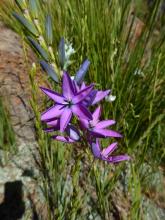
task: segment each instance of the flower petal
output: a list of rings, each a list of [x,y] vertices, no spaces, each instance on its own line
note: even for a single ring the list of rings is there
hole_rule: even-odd
[[[66,137],[55,135],[56,136],[52,136],[52,138],[58,141],[64,142],[67,143],[72,143],[76,142],[72,139],[68,137]]]
[[[94,111],[92,115],[93,117],[93,121],[96,122],[98,121],[101,114],[101,106],[98,106],[95,111]]]
[[[60,120],[58,119],[54,119],[52,120],[46,121],[47,125],[52,126],[43,130],[47,131],[45,132],[58,131],[60,128]]]
[[[86,106],[90,106],[94,100],[97,93],[97,90],[92,90],[88,96],[83,100],[83,104]]]
[[[80,134],[78,130],[79,129],[76,129],[73,125],[69,124],[66,129],[66,132],[70,138],[76,141],[79,141],[80,139]]]
[[[73,105],[71,108],[73,113],[80,118],[90,120],[92,120],[92,115],[88,109],[84,106],[80,104],[76,105]]]
[[[70,100],[71,100],[74,95],[75,91],[74,92],[74,87],[71,79],[67,72],[65,72],[63,73],[63,77],[62,81],[63,80],[62,82],[63,96]]]
[[[85,60],[78,71],[77,72],[75,77],[75,81],[79,84],[81,84],[89,67],[90,63],[89,60]]]
[[[60,118],[60,131],[63,132],[67,126],[70,121],[72,116],[72,112],[70,108],[66,107],[68,108],[64,108],[64,110]]]
[[[81,89],[79,90],[82,90],[86,88],[86,86],[84,82],[81,84]]]
[[[94,132],[103,136],[104,137],[117,137],[121,138],[123,136],[121,134],[115,131],[106,129],[100,129],[94,128],[93,131]]]
[[[91,145],[91,149],[94,156],[94,157],[98,158],[102,158],[101,157],[100,147],[98,139],[96,139],[96,142],[92,142]]]
[[[92,90],[94,85],[89,85],[91,86],[88,86],[84,89],[77,93],[76,96],[73,97],[72,102],[73,104],[77,104],[84,100],[90,93]]]
[[[81,89],[79,85],[78,87],[78,84],[71,78],[72,79],[72,83],[74,88],[75,93],[81,92],[80,91]]]
[[[116,123],[114,120],[105,120],[98,122],[96,126],[97,128],[102,129],[100,128],[105,128],[112,125]],[[93,117],[94,119],[94,116]]]
[[[80,117],[80,123],[83,129],[84,128],[88,128],[89,126],[89,121],[85,119],[81,119]]]
[[[41,115],[41,121],[46,121],[53,118],[58,117],[61,115],[64,109],[62,105],[56,105],[52,107],[47,110],[43,113]]]
[[[46,121],[47,125],[51,126],[55,126],[59,125],[59,119],[51,119],[53,120]]]
[[[91,104],[93,105],[100,101],[107,96],[110,92],[110,90],[105,90],[107,91],[97,91],[96,95],[95,95],[94,99]]]
[[[117,147],[117,142],[116,142],[114,143],[113,143],[106,148],[103,149],[101,153],[103,157],[107,158],[109,154],[111,154]]]
[[[101,133],[100,134],[99,128],[98,130],[94,131],[96,130],[89,130],[90,135],[91,137],[100,138],[105,138],[105,135]]]
[[[65,104],[65,100],[64,97],[52,90],[41,87],[40,86],[41,89],[46,95],[57,103],[60,104]]]
[[[119,155],[117,156],[112,156],[107,159],[107,162],[112,163],[117,163],[123,161],[132,159],[127,155]]]

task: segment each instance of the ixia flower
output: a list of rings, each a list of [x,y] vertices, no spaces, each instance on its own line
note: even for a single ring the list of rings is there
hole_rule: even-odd
[[[89,67],[90,62],[86,59],[74,77],[70,77],[67,72],[64,72],[62,78],[62,95],[52,90],[45,88],[40,87],[42,91],[51,99],[56,103],[53,106],[45,111],[41,116],[41,120],[45,122],[48,126],[45,131],[50,133],[59,131],[63,134],[56,133],[52,135],[52,138],[57,141],[68,143],[74,143],[81,140],[82,134],[87,140],[91,148],[94,157],[108,162],[109,163],[115,163],[126,160],[131,158],[127,155],[121,155],[115,156],[111,155],[117,147],[117,143],[113,143],[106,148],[101,149],[99,140],[102,138],[112,137],[121,138],[122,136],[121,134],[113,130],[110,130],[108,127],[117,123],[113,120],[100,120],[101,112],[101,108],[99,105],[92,114],[88,109],[89,107],[94,105],[103,99],[108,97],[111,91],[109,90],[101,91],[95,90],[93,84],[88,86],[85,84],[84,79],[86,73]],[[41,65],[58,84],[60,82],[55,76],[54,72],[46,62],[45,63],[41,62]],[[60,43],[59,51],[61,67],[64,67],[64,53],[64,40],[62,39]],[[71,121],[73,115],[77,116],[79,120],[80,124],[73,120]],[[80,133],[80,128],[83,130]]]
[[[122,135],[117,132],[112,130],[106,129],[107,127],[112,125],[116,123],[114,120],[105,120],[101,121],[99,120],[101,113],[101,108],[99,105],[93,113],[92,116],[92,120],[80,119],[80,122],[83,128],[87,129],[90,137],[97,137],[101,138],[106,137],[122,137]]]
[[[91,143],[91,149],[94,156],[94,157],[108,162],[109,163],[116,163],[127,160],[130,160],[130,157],[128,155],[124,155],[112,156],[111,154],[115,151],[117,147],[117,143],[113,143],[106,148],[105,147],[102,151],[100,148],[100,144],[98,139],[96,139],[96,141]]]
[[[56,104],[41,115],[41,119],[42,121],[46,121],[53,118],[57,118],[60,117],[60,131],[63,132],[69,123],[73,114],[79,117],[80,118],[84,118],[88,120],[92,120],[92,116],[88,109],[82,104],[83,100],[87,97],[92,90],[93,89],[93,85],[88,86],[84,89],[79,92],[76,92],[71,79],[69,75],[65,72],[63,73],[62,84],[62,94],[60,94],[52,90],[44,88],[41,87],[41,89],[47,96],[53,100]]]

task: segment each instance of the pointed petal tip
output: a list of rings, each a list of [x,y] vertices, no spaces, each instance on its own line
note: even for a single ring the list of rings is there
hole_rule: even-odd
[[[102,156],[106,158],[108,158],[109,155],[117,149],[117,144],[119,143],[115,142],[111,144],[108,146],[109,147],[103,149],[102,152]]]
[[[97,128],[99,128],[103,129],[110,126],[114,125],[116,122],[117,121],[111,120],[102,120],[104,121],[99,121],[97,124]]]
[[[90,62],[87,58],[82,64],[77,72],[75,76],[75,81],[79,84],[81,84],[82,83],[88,69],[90,64]]]
[[[41,86],[38,87],[43,91],[45,88]]]
[[[62,80],[62,84],[63,96],[68,99],[70,100],[71,99],[74,97],[75,90],[72,79],[71,78],[69,74],[65,71],[63,73]]]
[[[132,159],[129,155],[125,155],[125,156],[127,159],[125,160],[132,160]]]
[[[91,105],[94,105],[99,102],[103,99],[109,94],[111,90],[107,90],[103,91],[96,91],[95,97],[93,99]]]
[[[85,59],[84,62],[85,63],[90,64],[90,63],[89,59]]]
[[[119,138],[123,138],[123,135],[122,135],[118,132],[111,130],[109,130],[112,134],[112,137]],[[104,130],[108,131],[107,129]]]
[[[72,143],[77,142],[71,139],[72,138],[61,136],[55,135],[51,137],[51,138],[61,142],[68,143]]]
[[[90,143],[92,152],[95,158],[101,158],[101,152],[99,142],[98,138],[97,140],[96,138],[96,142],[97,143],[93,142]]]
[[[118,134],[118,138],[123,138],[123,135],[119,133]]]
[[[41,86],[38,88],[40,88],[42,92],[46,94],[46,93],[48,90],[48,89]]]
[[[47,109],[42,113],[41,114],[41,121],[47,122],[49,120],[53,120],[51,119],[56,118],[58,117],[62,114],[63,110],[60,105],[55,105],[53,106],[48,109]]]
[[[41,115],[41,118],[40,118],[42,122],[44,122],[48,119],[43,115]]]
[[[95,127],[92,132],[96,133],[96,135],[100,135],[100,137],[105,137],[103,138],[107,137],[122,138],[122,135],[119,133],[113,130],[106,129],[102,129]]]
[[[98,121],[101,115],[101,106],[99,105],[95,110],[92,115],[93,119],[96,121]]]
[[[45,87],[40,87],[41,90],[51,99],[55,101],[55,102],[63,105],[65,102],[64,97],[60,94],[50,89],[44,88]]]
[[[38,87],[42,90],[41,91],[45,93],[48,89],[44,87],[40,86]]]
[[[130,156],[126,155],[119,155],[117,156],[112,156],[107,159],[107,162],[112,163],[118,163],[124,161],[128,161],[132,158]]]

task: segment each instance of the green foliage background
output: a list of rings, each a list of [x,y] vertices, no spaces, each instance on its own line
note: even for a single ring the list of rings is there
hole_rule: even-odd
[[[40,108],[36,107],[38,87],[35,83],[35,69],[33,69],[30,75],[33,96],[32,97],[32,106],[36,116],[36,130],[40,147],[41,163],[41,171],[43,175],[44,188],[48,203],[50,219],[88,219],[89,215],[100,215],[102,219],[110,219],[110,212],[113,212],[113,206],[112,195],[118,181],[129,167],[130,173],[127,177],[127,190],[125,194],[126,199],[131,194],[131,207],[128,215],[130,219],[143,219],[144,212],[141,201],[142,196],[148,189],[148,175],[156,170],[160,167],[164,168],[165,158],[164,142],[165,136],[165,76],[164,72],[165,68],[165,53],[163,17],[160,10],[161,1],[156,1],[152,7],[148,8],[144,1],[118,0],[73,0],[69,1],[59,0],[49,0],[47,1],[37,0],[38,9],[35,13],[29,8],[32,23],[34,23],[34,13],[39,23],[39,30],[44,38],[46,43],[43,47],[49,53],[48,45],[46,41],[45,28],[45,18],[47,14],[51,15],[53,27],[53,42],[51,46],[54,53],[54,61],[50,58],[50,62],[55,62],[59,69],[59,63],[57,55],[58,46],[61,36],[65,37],[68,41],[72,42],[76,52],[72,57],[73,63],[69,68],[69,73],[73,76],[84,59],[87,58],[92,62],[86,78],[87,82],[95,82],[98,89],[112,89],[112,94],[116,96],[115,102],[103,102],[104,118],[114,118],[117,122],[116,129],[120,131],[124,137],[120,142],[118,152],[126,152],[133,158],[129,165],[124,163],[116,167],[106,165],[97,160],[85,177],[82,173],[85,172],[84,164],[84,160],[89,160],[88,169],[90,166],[90,152],[87,152],[87,156],[74,152],[74,147],[52,142],[43,134],[39,114]],[[26,40],[26,35],[31,35],[35,40],[39,39],[20,26],[12,16],[12,11],[16,11],[21,14],[24,12],[13,2],[8,1],[0,5],[0,16],[3,21],[17,32]],[[141,18],[144,23],[142,34],[131,45],[133,37],[136,33],[134,26],[138,21],[137,15]],[[150,165],[151,171],[146,173],[142,172],[144,164]],[[90,211],[84,211],[87,203],[92,207]],[[95,201],[90,194],[95,191],[97,199]],[[69,193],[67,184],[71,184],[73,188]],[[83,193],[80,186],[85,181],[87,186],[83,185]],[[71,176],[71,182],[68,183],[67,175]],[[71,166],[71,171],[67,170],[67,166]],[[113,177],[109,177],[109,173],[113,173]],[[69,165],[71,160],[75,165]],[[124,219],[121,213],[119,218]],[[85,217],[81,218],[83,212]],[[87,196],[82,196],[85,192]],[[55,87],[52,81],[52,87]],[[90,190],[87,188],[91,186]]]

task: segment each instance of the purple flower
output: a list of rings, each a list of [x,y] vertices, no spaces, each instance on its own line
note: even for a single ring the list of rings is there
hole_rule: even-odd
[[[111,91],[111,90],[100,91],[96,90],[92,90],[87,97],[83,100],[83,104],[86,106],[94,105],[100,101],[107,96],[108,96]],[[76,91],[79,92],[84,89],[86,88],[86,86],[84,82],[83,81],[81,85],[78,85],[76,82],[76,81],[73,80],[73,84],[75,88]]]
[[[53,106],[45,111],[41,116],[41,120],[45,122],[49,126],[44,130],[47,132],[54,132],[59,131],[63,133],[61,134],[58,133],[51,136],[55,140],[66,143],[74,143],[81,140],[82,134],[89,143],[94,157],[108,162],[109,163],[117,163],[124,160],[128,160],[131,158],[127,155],[111,156],[112,152],[117,148],[117,143],[113,143],[104,149],[100,148],[99,138],[114,137],[120,138],[123,136],[121,134],[113,130],[110,130],[108,127],[117,123],[113,120],[100,120],[101,111],[101,107],[99,105],[96,109],[92,115],[88,108],[89,106],[94,105],[100,101],[104,98],[110,94],[110,90],[100,91],[93,89],[94,85],[93,84],[88,86],[83,82],[84,78],[90,63],[87,59],[81,66],[73,80],[68,74],[69,73],[64,72],[62,78],[62,95],[52,90],[45,88],[41,87],[41,90],[51,99],[56,103]],[[65,55],[63,54],[64,46],[64,42],[62,39],[61,44],[60,52],[61,60],[61,65],[64,65],[63,61]],[[72,123],[77,122],[73,124],[75,125],[71,124],[71,119],[73,115],[77,116],[79,120],[82,130],[80,133],[77,121],[72,120]],[[47,70],[49,68],[46,66]]]
[[[52,136],[52,138],[60,141],[64,142],[73,143],[71,142],[79,141],[80,139],[80,134],[78,130],[77,128],[76,130],[76,127],[69,123],[66,128],[65,131],[68,136],[69,137],[58,136],[56,135]],[[48,126],[52,126],[50,127],[49,127],[45,129],[44,128],[45,132],[52,132],[60,130],[60,119],[52,119],[54,120],[50,120],[46,122]]]
[[[94,156],[94,157],[108,162],[109,163],[116,163],[126,160],[130,160],[130,157],[127,155],[121,155],[115,156],[111,156],[111,152],[112,153],[116,150],[117,146],[117,142],[113,143],[106,148],[105,147],[102,151],[100,148],[100,144],[98,139],[96,139],[96,142],[92,142],[91,145],[91,149]]]
[[[112,130],[106,129],[104,129],[116,123],[115,122],[114,120],[105,120],[101,121],[99,120],[101,112],[101,106],[97,107],[95,111],[94,111],[92,115],[93,119],[92,120],[80,119],[80,122],[83,128],[87,129],[89,133],[89,136],[92,137],[92,136],[100,138],[107,137],[122,137],[122,135],[117,132]]]
[[[63,132],[69,123],[73,114],[79,117],[79,118],[83,118],[88,120],[92,120],[92,116],[88,109],[82,103],[85,98],[89,95],[93,88],[93,85],[88,86],[84,89],[79,92],[76,91],[72,81],[69,75],[65,72],[64,72],[62,80],[62,94],[60,94],[52,90],[44,88],[40,89],[50,98],[57,104],[47,110],[41,115],[41,119],[42,121],[46,121],[53,118],[57,118],[60,117],[60,131]]]

